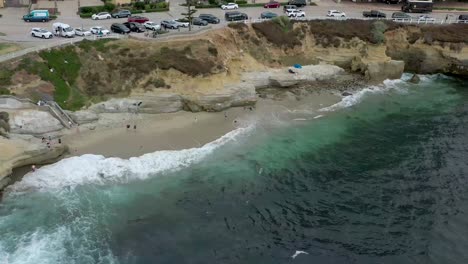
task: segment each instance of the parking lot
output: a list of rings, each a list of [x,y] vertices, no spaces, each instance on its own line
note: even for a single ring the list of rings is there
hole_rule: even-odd
[[[41,45],[45,42],[59,41],[61,38],[54,38],[49,40],[45,40],[31,37],[30,32],[32,27],[41,27],[51,31],[53,22],[60,22],[68,24],[76,28],[82,27],[89,28],[95,26],[102,26],[109,29],[112,23],[122,23],[127,21],[127,18],[101,20],[83,19],[76,15],[71,14],[60,16],[56,21],[52,21],[45,23],[26,23],[21,18],[28,11],[24,8],[8,8],[4,9],[0,9],[0,13],[3,14],[0,25],[0,32],[7,35],[0,38],[5,41],[12,41],[21,43],[27,47],[37,45]],[[330,0],[319,2],[318,6],[306,6],[300,9],[305,10],[306,18],[325,18],[328,10],[334,9],[342,11],[346,13],[347,18],[362,18],[362,12],[370,10],[371,8],[379,10],[387,14],[387,18],[391,17],[392,13],[396,12],[400,10],[400,5],[395,5],[375,4],[371,5],[367,4],[355,4],[350,2],[338,4]],[[171,2],[171,8],[170,12],[140,14],[159,24],[163,20],[169,20],[182,18],[181,13],[186,11],[185,7],[181,6],[176,2]],[[236,10],[247,14],[250,19],[259,19],[261,12],[270,11],[279,15],[284,15],[282,7],[273,9],[266,9],[262,7],[237,8]],[[225,11],[217,8],[199,9],[195,15],[205,13],[212,14],[220,18],[221,23],[214,25],[210,24],[211,29],[224,27],[227,23],[224,18]],[[458,15],[464,12],[434,12],[429,15],[439,21],[445,20],[448,14],[450,21],[454,21]],[[186,28],[182,28],[171,31],[182,32],[189,30]],[[144,37],[144,33],[131,33],[140,37]],[[416,21],[419,14],[410,14]]]

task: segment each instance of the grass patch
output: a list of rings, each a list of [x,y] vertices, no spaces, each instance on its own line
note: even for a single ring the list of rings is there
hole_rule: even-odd
[[[11,79],[14,73],[11,69],[3,68],[4,67],[0,68],[0,86],[6,85],[10,85],[11,83]]]
[[[86,52],[88,52],[94,49],[97,51],[104,53],[108,50],[108,47],[105,45],[110,42],[115,41],[114,39],[101,39],[93,41],[85,39],[80,42],[79,41],[78,47]]]
[[[62,108],[70,110],[76,110],[81,108],[85,103],[84,97],[80,95],[78,90],[74,85],[79,74],[81,66],[80,60],[74,46],[68,46],[63,48],[40,52],[39,55],[44,61],[35,61],[28,58],[23,59],[19,67],[20,68],[37,75],[43,80],[52,83],[55,89],[54,95],[54,99]]]
[[[0,31],[0,36],[6,36],[6,34],[1,32]]]

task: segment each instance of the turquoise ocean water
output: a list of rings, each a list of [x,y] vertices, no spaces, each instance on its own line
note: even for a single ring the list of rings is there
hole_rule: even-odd
[[[284,115],[274,122],[266,118],[248,127],[234,131],[216,141],[197,149],[157,152],[128,160],[112,159],[91,155],[67,159],[43,168],[10,187],[0,206],[0,263],[74,263],[78,264],[107,263],[374,263],[468,263],[468,82],[441,76],[422,76],[422,82],[417,85],[400,80],[389,82],[382,86],[366,88],[332,107],[311,114],[308,121],[293,121],[293,116]],[[297,250],[308,252],[291,258]]]

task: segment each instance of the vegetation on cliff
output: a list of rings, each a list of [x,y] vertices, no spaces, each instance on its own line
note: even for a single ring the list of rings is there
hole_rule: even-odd
[[[85,105],[98,102],[114,96],[126,96],[136,89],[147,91],[159,88],[174,89],[174,81],[187,90],[192,89],[190,84],[180,81],[208,77],[221,72],[226,74],[247,69],[250,64],[262,64],[271,67],[292,65],[292,63],[330,63],[365,74],[367,64],[371,62],[384,62],[392,59],[405,61],[405,71],[428,73],[440,72],[444,73],[467,74],[468,68],[458,54],[464,54],[468,40],[468,28],[464,25],[407,25],[384,21],[369,20],[323,21],[292,21],[283,16],[269,21],[248,25],[241,23],[230,24],[228,29],[221,29],[190,40],[165,42],[151,42],[131,40],[113,40],[83,41],[78,44],[29,55],[20,61],[15,61],[0,65],[0,94],[14,93],[39,100],[45,96],[53,97],[63,108],[75,110]]]

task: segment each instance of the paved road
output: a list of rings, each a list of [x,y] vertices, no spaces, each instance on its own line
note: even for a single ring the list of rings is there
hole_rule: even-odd
[[[0,24],[0,32],[7,34],[6,36],[0,37],[0,40],[20,42],[23,46],[28,47],[39,45],[44,45],[44,42],[49,42],[60,41],[60,39],[44,40],[31,37],[29,33],[32,27],[42,27],[51,30],[53,22],[43,23],[27,23],[21,20],[22,15],[27,12],[25,8],[8,8],[0,10],[0,14],[4,14]],[[318,6],[307,6],[302,9],[306,12],[307,17],[316,17],[325,16],[328,10],[335,9],[346,12],[347,16],[351,18],[361,18],[363,10],[369,10],[372,8],[380,10],[386,13],[389,18],[393,12],[399,11],[400,5],[370,4],[359,4],[348,2],[338,4],[330,0],[322,0]],[[57,21],[69,24],[73,27],[82,27],[87,28],[98,25],[109,28],[112,23],[119,22],[125,22],[127,19],[114,19],[95,21],[88,19],[82,19],[78,16],[65,12],[70,15],[60,16]],[[174,19],[182,17],[181,13],[185,11],[185,7],[180,6],[178,3],[186,1],[180,0],[171,1],[171,11],[162,13],[150,13],[143,15],[155,22],[159,22],[165,19]],[[224,15],[225,11],[218,9],[200,9],[196,14],[205,13],[209,13],[218,16],[223,22],[219,25],[213,25],[214,28],[225,26]],[[260,17],[260,14],[267,10],[261,7],[254,7],[250,8],[240,8],[239,11],[244,12],[251,18],[255,19]],[[430,15],[437,19],[441,20],[445,19],[446,15],[450,15],[451,19],[455,19],[459,14],[464,12],[434,12]],[[280,15],[283,14],[283,8],[276,9],[267,9]],[[419,15],[413,14],[414,18]],[[180,29],[183,31],[188,29]]]

